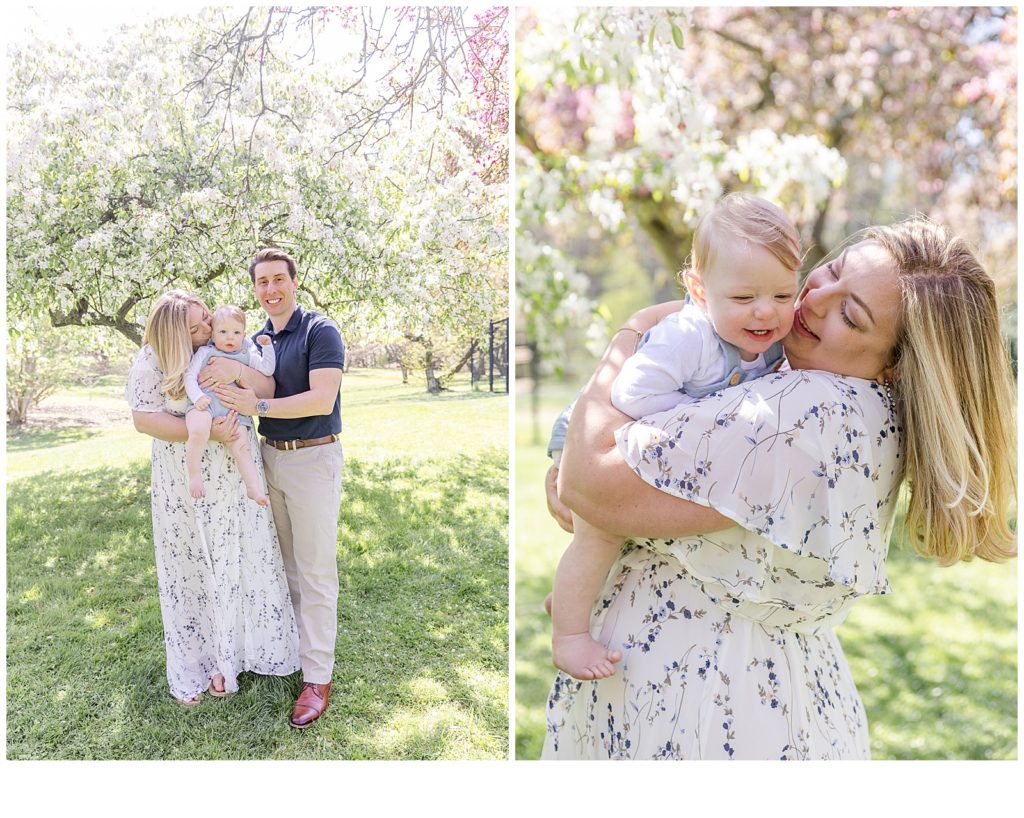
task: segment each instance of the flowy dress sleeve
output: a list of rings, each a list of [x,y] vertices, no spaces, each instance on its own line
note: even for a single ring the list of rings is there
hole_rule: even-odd
[[[150,412],[165,412],[165,397],[161,389],[163,377],[156,356],[151,347],[147,345],[142,348],[137,355],[130,370],[125,391],[125,399],[133,411]]]
[[[642,479],[662,491],[714,509],[737,523],[737,527],[712,534],[651,544],[675,556],[713,599],[745,616],[773,625],[814,627],[840,622],[855,597],[889,592],[885,563],[902,473],[898,424],[891,402],[879,383],[822,372],[786,370],[741,384],[672,410],[625,425],[616,435],[620,453]]]

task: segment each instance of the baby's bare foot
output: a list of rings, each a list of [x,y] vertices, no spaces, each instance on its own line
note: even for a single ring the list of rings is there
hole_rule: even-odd
[[[552,660],[554,665],[574,678],[582,680],[600,679],[614,675],[615,671],[614,665],[621,660],[622,654],[618,651],[611,651],[591,637],[589,633],[561,635],[552,637]]]
[[[197,476],[189,479],[189,486],[190,494],[193,498],[198,499],[205,497],[205,490],[201,476]]]

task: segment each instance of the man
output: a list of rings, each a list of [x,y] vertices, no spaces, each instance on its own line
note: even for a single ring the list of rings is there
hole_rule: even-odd
[[[337,325],[325,315],[301,309],[296,302],[297,272],[294,260],[281,250],[271,248],[257,252],[249,268],[257,299],[269,317],[259,334],[270,334],[276,354],[275,389],[272,399],[261,399],[252,389],[219,386],[216,391],[224,405],[247,415],[259,415],[259,432],[263,438],[262,452],[270,500],[298,626],[303,684],[289,722],[294,728],[307,728],[326,711],[329,702],[337,626],[338,581],[336,550],[343,456],[340,441],[340,389],[345,350]]]

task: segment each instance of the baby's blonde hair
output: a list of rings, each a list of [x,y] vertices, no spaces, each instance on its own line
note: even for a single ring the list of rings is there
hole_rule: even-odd
[[[182,399],[185,394],[183,377],[193,355],[191,336],[189,329],[189,312],[192,306],[199,306],[209,315],[209,309],[201,299],[182,290],[170,290],[154,302],[144,333],[143,344],[150,345],[157,357],[163,376],[161,387],[164,394],[171,399]]]
[[[1016,490],[1016,462],[1015,391],[1008,351],[999,331],[999,315],[994,284],[965,243],[942,226],[920,217],[896,224],[865,229],[855,239],[878,242],[893,259],[902,296],[902,313],[892,360],[898,408],[904,430],[905,475],[911,492],[905,526],[916,549],[946,565],[975,557],[997,562],[1016,555],[1015,536],[1008,523]]]
[[[719,200],[709,212],[702,217],[695,230],[692,253],[692,269],[703,278],[715,260],[717,243],[723,240],[723,232],[742,238],[769,251],[787,269],[795,272],[802,263],[799,234],[794,224],[780,208],[768,201],[745,193],[730,193]]]
[[[226,320],[233,320],[240,323],[244,329],[246,322],[246,313],[239,307],[232,305],[224,305],[217,308],[213,313],[212,322],[215,327],[220,322]]]

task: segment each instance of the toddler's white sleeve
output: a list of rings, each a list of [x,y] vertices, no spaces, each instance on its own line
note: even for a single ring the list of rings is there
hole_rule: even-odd
[[[210,352],[210,347],[204,346],[195,352],[184,375],[184,385],[186,393],[191,401],[195,403],[205,394],[198,384],[198,375],[208,359]]]
[[[679,388],[693,379],[700,367],[704,343],[703,333],[691,322],[675,313],[668,316],[651,329],[643,346],[626,361],[612,385],[611,402],[616,408],[634,418],[639,418],[671,409],[687,399]]]
[[[249,349],[249,366],[254,369],[263,374],[269,376],[273,375],[276,367],[276,354],[272,342],[264,346],[259,345],[249,339],[246,339]]]

